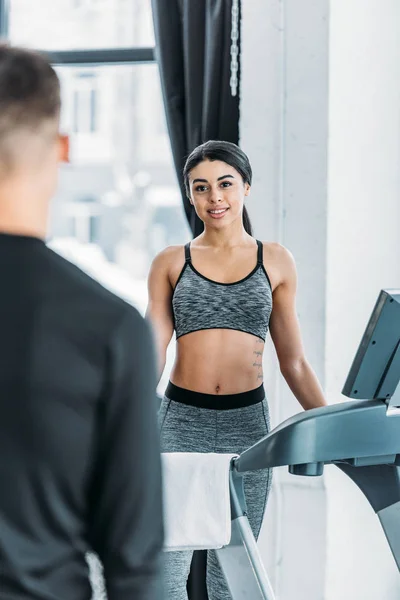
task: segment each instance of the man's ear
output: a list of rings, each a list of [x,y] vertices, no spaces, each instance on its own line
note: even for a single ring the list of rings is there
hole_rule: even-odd
[[[59,160],[60,162],[69,163],[70,161],[70,141],[69,136],[64,134],[60,134],[59,137]]]

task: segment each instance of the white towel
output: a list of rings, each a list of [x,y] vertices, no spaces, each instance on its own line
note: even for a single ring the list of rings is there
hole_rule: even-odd
[[[231,535],[231,518],[229,484],[230,460],[238,455],[232,454],[200,453],[162,453],[165,539],[164,546],[165,551],[212,549],[220,548],[230,543]]]

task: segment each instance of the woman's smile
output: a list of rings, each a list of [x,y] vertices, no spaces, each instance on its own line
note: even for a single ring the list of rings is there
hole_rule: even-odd
[[[207,211],[213,219],[220,219],[224,217],[227,212],[228,212],[229,208],[220,208],[218,209],[211,209]]]

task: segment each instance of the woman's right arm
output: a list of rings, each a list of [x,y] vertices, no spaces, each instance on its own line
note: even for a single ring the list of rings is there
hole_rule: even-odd
[[[167,249],[159,254],[154,260],[151,266],[148,281],[148,305],[146,313],[146,317],[152,324],[155,337],[157,351],[158,373],[158,377],[161,378],[165,366],[167,349],[172,337],[174,329],[172,307],[172,295],[173,291],[169,276],[169,265],[171,258],[171,253]]]

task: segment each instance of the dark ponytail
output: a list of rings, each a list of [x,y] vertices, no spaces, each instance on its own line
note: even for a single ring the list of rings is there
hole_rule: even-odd
[[[191,170],[205,160],[225,162],[235,169],[241,176],[244,183],[251,185],[252,179],[252,169],[247,155],[234,143],[223,141],[210,140],[199,146],[194,149],[187,159],[183,171],[183,178],[187,196],[190,197],[189,176]],[[243,206],[243,225],[245,230],[249,235],[253,236],[252,227],[246,206]]]
[[[244,205],[243,210],[243,225],[245,230],[249,235],[253,237],[253,230],[249,216],[248,212],[246,207]]]

